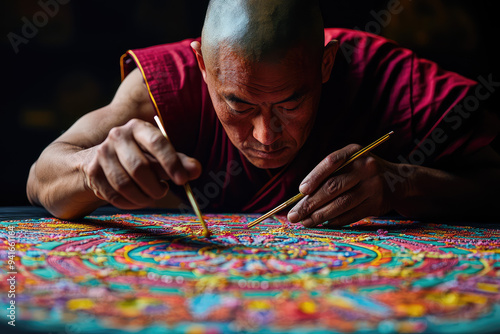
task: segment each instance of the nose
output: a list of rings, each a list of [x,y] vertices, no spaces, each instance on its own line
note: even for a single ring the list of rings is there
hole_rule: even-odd
[[[261,112],[253,119],[253,137],[263,145],[271,145],[281,137],[282,132],[282,128],[280,119],[270,110]]]

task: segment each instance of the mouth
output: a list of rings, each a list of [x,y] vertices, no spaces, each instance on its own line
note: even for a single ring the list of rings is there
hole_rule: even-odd
[[[287,148],[288,147],[283,147],[277,150],[265,151],[249,148],[247,149],[250,155],[257,158],[264,159],[275,159],[282,155],[283,153]]]

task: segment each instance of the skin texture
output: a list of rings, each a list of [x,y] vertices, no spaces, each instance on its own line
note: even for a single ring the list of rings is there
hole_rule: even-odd
[[[230,139],[252,164],[260,168],[279,168],[290,162],[304,144],[313,126],[321,93],[321,84],[329,79],[338,45],[334,42],[324,49],[324,35],[321,16],[318,6],[314,2],[261,0],[230,1],[219,0],[210,2],[202,34],[202,43],[193,43],[200,69],[207,84],[216,112]]]
[[[497,189],[500,183],[500,156],[490,147],[486,147],[455,162],[455,164],[443,170],[405,164],[397,164],[391,163],[371,154],[358,159],[340,173],[333,176],[330,174],[361,147],[357,145],[350,145],[327,156],[302,182],[299,188],[306,196],[287,214],[290,222],[300,222],[307,227],[314,227],[324,223],[324,227],[339,227],[370,216],[379,216],[393,210],[404,216],[419,219],[434,219],[458,221],[497,221],[496,207],[500,198]],[[394,189],[389,188],[386,175],[405,175]]]
[[[320,62],[323,54],[324,38],[322,17],[318,4],[314,1],[292,0],[285,1],[275,0],[214,0],[209,3],[202,33],[202,47],[205,58],[205,63],[210,67],[216,69],[227,50],[233,49],[246,60],[256,63],[266,61],[280,61],[294,47],[305,47],[308,51],[307,56],[313,58]]]
[[[309,135],[316,116],[322,83],[335,79],[330,77],[339,45],[334,41],[324,48],[318,8],[309,2],[300,1],[256,0],[236,1],[214,0],[210,4],[202,36],[202,43],[193,42],[192,46],[218,116],[231,141],[251,163],[260,168],[279,168],[292,161]],[[155,206],[168,192],[168,181],[181,185],[200,176],[202,167],[199,162],[174,149],[154,124],[155,111],[140,73],[136,69],[124,80],[110,104],[84,116],[45,149],[30,171],[27,186],[28,197],[33,204],[42,205],[57,217],[65,219],[79,218],[107,202],[123,210]],[[439,169],[391,163],[371,154],[361,157],[335,175],[331,173],[361,147],[353,143],[329,155],[306,176],[299,189],[306,195],[288,214],[289,221],[311,227],[327,222],[327,226],[338,227],[369,216],[378,216],[394,210],[405,216],[422,218],[429,217],[466,219],[470,217],[487,219],[495,217],[500,183],[500,157],[491,148],[487,147]],[[387,174],[400,175],[405,171],[401,181],[391,188],[386,179]]]
[[[325,57],[325,65],[302,61],[307,50],[292,50],[282,63],[255,63],[247,61],[235,52],[225,52],[217,69],[217,74],[212,68],[207,71],[204,64],[199,43],[193,43],[202,72],[209,88],[209,92],[218,116],[231,141],[245,156],[251,163],[260,168],[279,168],[290,162],[305,142],[313,126],[321,93],[321,84],[329,78],[336,50],[336,44],[331,44]]]
[[[30,170],[27,186],[28,197],[33,204],[42,205],[55,216],[64,219],[78,218],[107,203],[123,209],[131,209],[155,206],[155,202],[166,195],[169,186],[163,181],[170,180],[181,185],[190,180],[198,177],[201,172],[201,165],[196,160],[177,152],[153,123],[155,111],[149,100],[148,93],[139,70],[134,70],[122,83],[113,100],[109,105],[85,115],[44,150]]]

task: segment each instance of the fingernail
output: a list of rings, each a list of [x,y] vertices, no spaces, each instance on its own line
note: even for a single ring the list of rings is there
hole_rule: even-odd
[[[303,182],[305,183],[300,184],[299,189],[300,192],[304,194],[308,194],[309,190],[309,184],[307,182]]]
[[[299,217],[298,213],[294,211],[290,212],[289,212],[288,216],[288,220],[293,223],[298,221]]]
[[[310,227],[314,224],[313,223],[312,219],[308,218],[306,219],[301,222],[304,227]]]

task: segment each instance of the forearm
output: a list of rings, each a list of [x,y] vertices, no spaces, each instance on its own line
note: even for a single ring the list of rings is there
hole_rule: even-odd
[[[496,206],[500,200],[498,190],[500,186],[500,170],[493,168],[485,168],[476,170],[472,172],[451,172],[418,166],[400,166],[399,171],[406,170],[400,174],[401,185],[393,186],[395,190],[393,196],[394,209],[399,213],[407,217],[463,220],[490,220],[494,218],[496,213]]]
[[[33,165],[30,170],[27,185],[27,192],[28,198],[32,204],[43,206],[56,217],[64,219],[68,219],[77,218],[89,213],[105,203],[105,202],[96,197],[92,190],[87,187],[85,183],[85,179],[82,169],[83,162],[90,158],[91,150],[86,150],[66,143],[58,142],[54,142],[46,148],[39,158]]]

